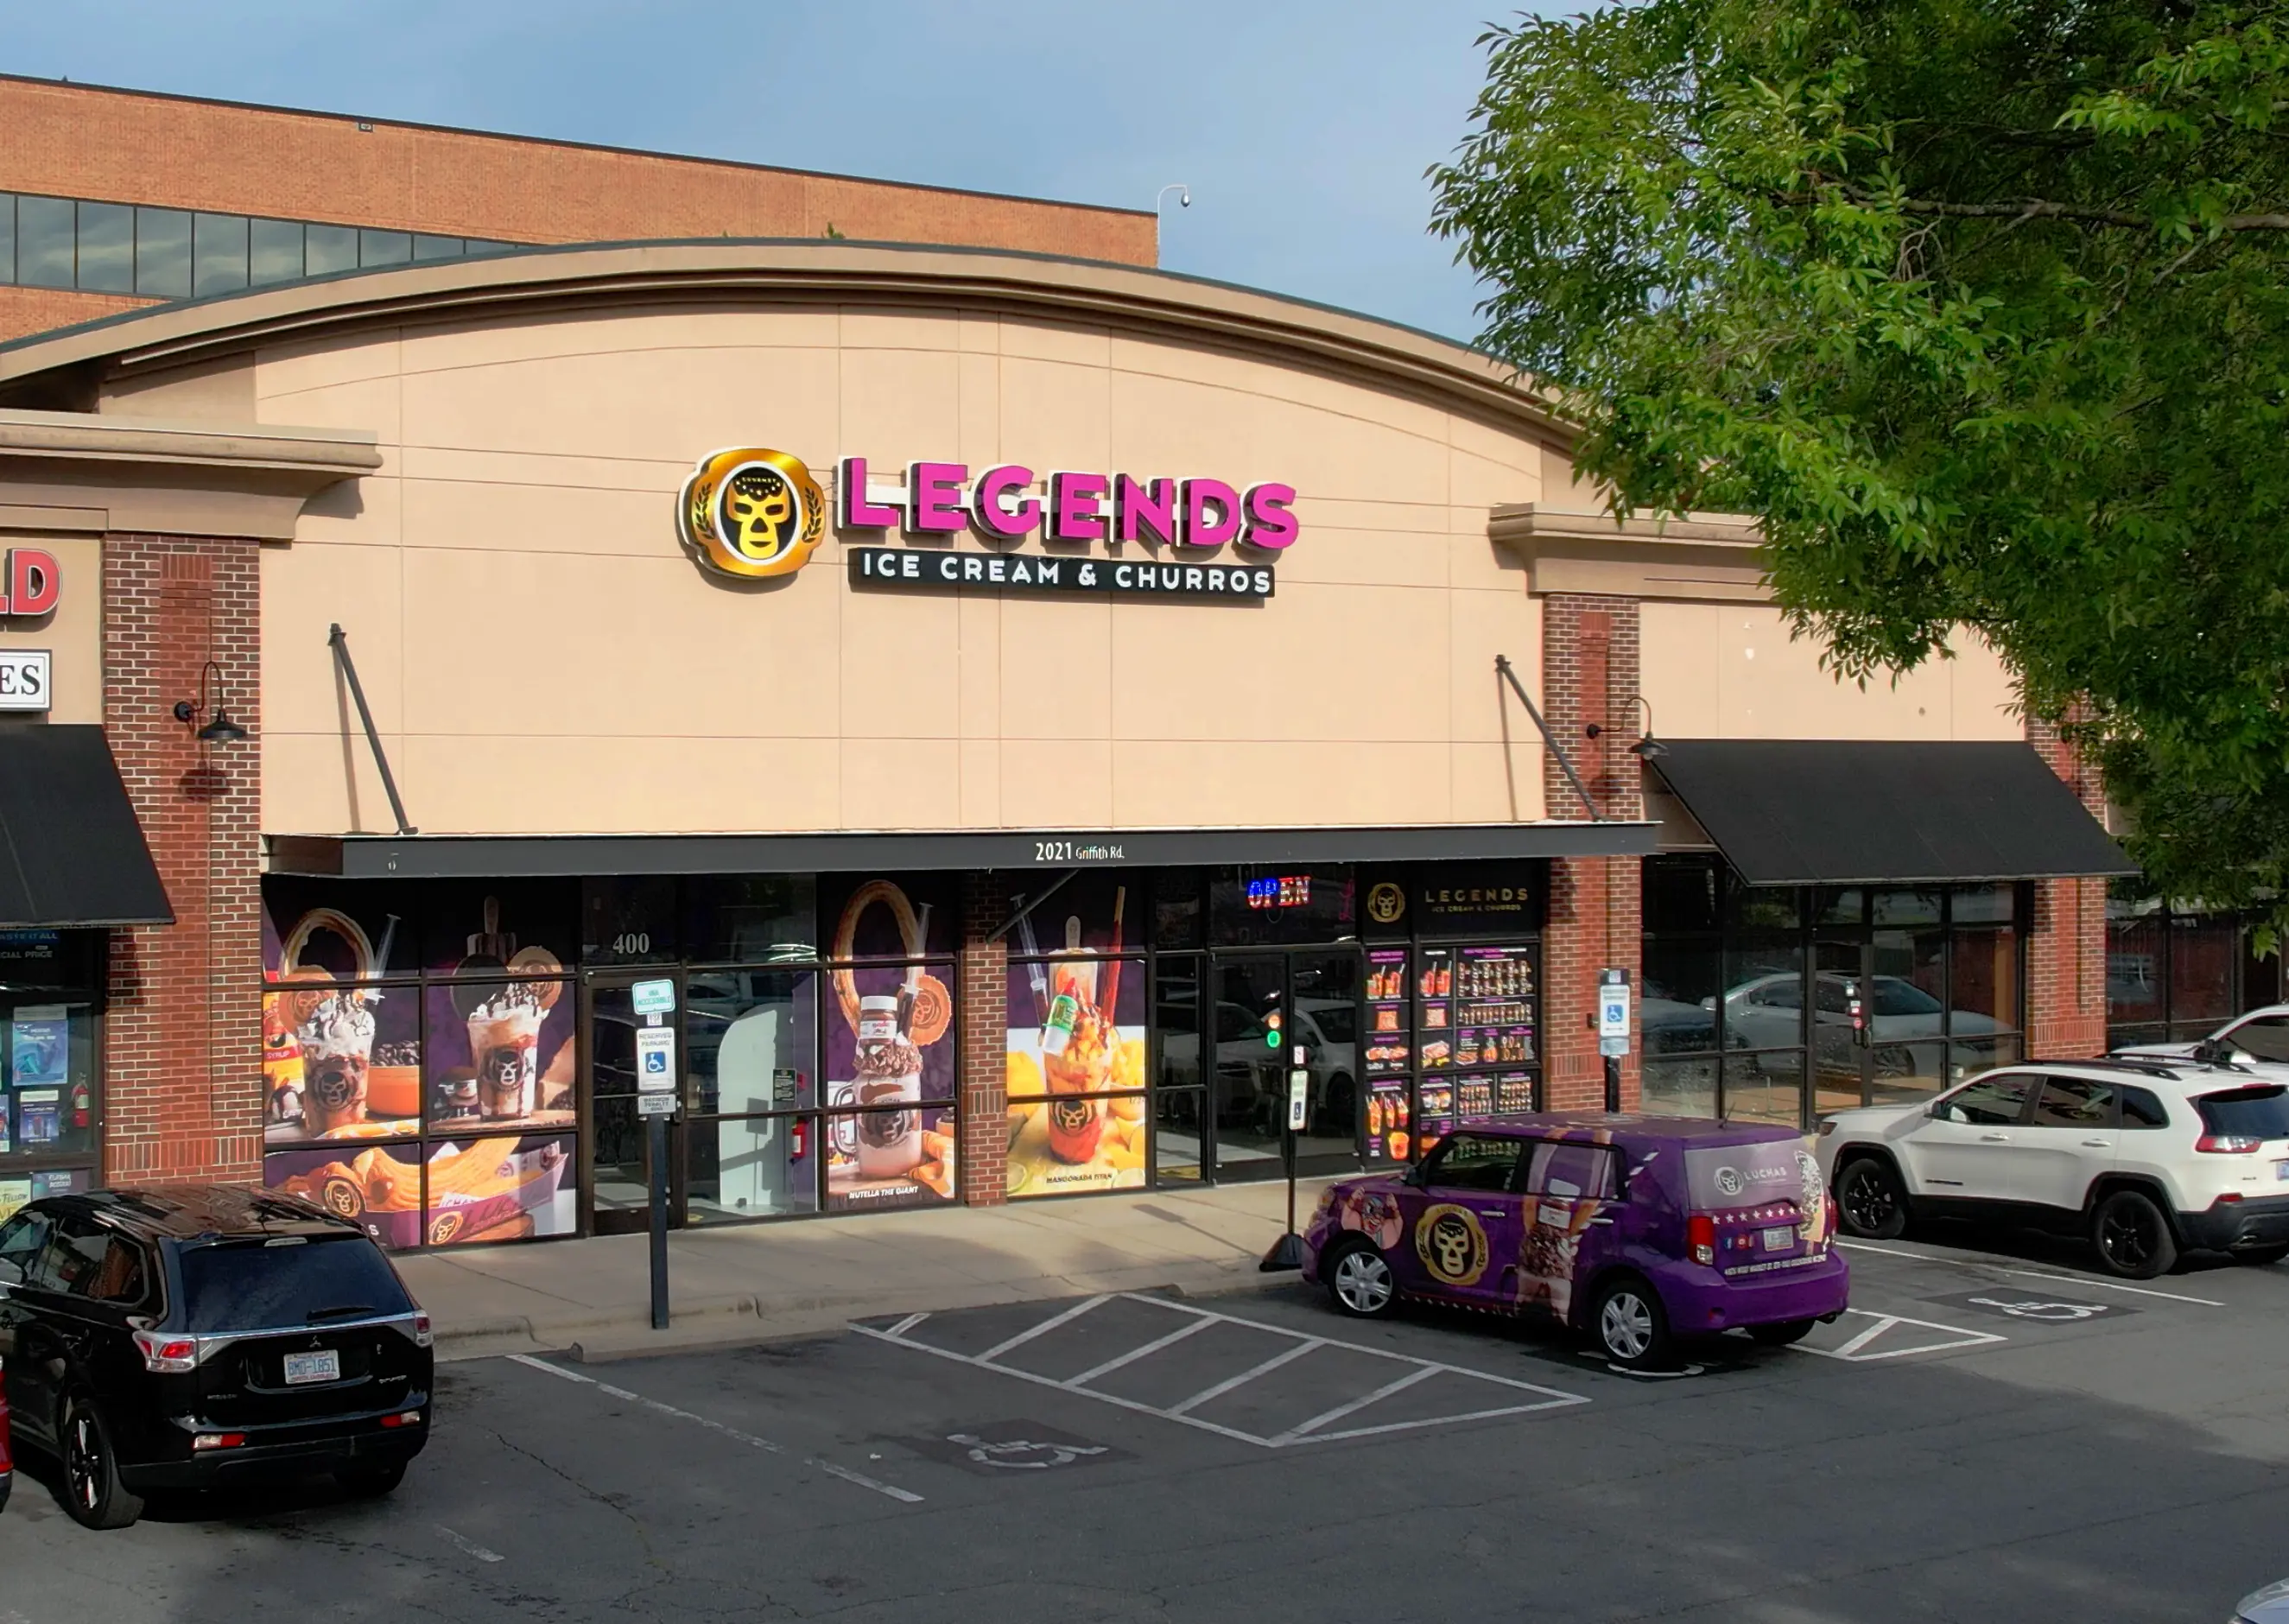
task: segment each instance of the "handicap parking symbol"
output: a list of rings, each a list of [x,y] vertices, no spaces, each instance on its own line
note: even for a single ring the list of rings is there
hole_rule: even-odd
[[[654,1049],[646,1052],[643,1056],[644,1069],[647,1074],[663,1075],[666,1073],[668,1056],[664,1051]]]
[[[1994,1290],[1986,1293],[1957,1294],[1939,1301],[2018,1321],[2060,1325],[2070,1325],[2120,1318],[2135,1311],[2115,1304],[2073,1301],[2041,1294]]]

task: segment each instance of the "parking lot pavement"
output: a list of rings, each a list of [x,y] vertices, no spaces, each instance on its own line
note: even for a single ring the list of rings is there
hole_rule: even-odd
[[[2277,1354],[2289,1270],[2213,1269],[2141,1284],[2099,1279],[2070,1260],[1913,1242],[1853,1253],[1855,1311],[1791,1350],[1720,1342],[1663,1381],[1613,1373],[1564,1334],[1453,1313],[1348,1321],[1299,1282],[1252,1296],[1190,1301],[1119,1294],[885,1320],[800,1343],[582,1365],[563,1355],[466,1362],[442,1376],[435,1440],[396,1496],[378,1505],[290,1495],[177,1501],[116,1535],[80,1532],[31,1477],[0,1518],[0,1617],[8,1624],[290,1620],[1409,1620],[1499,1617],[1862,1624],[1908,1619],[2133,1620],[2222,1618],[2237,1594],[2289,1572],[2289,1378]]]

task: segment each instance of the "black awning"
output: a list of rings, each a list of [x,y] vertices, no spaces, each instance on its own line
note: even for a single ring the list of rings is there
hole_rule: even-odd
[[[175,919],[100,726],[46,724],[0,729],[0,927],[68,927],[172,923]]]
[[[1481,860],[1651,855],[1657,830],[1650,823],[1614,821],[1446,825],[1260,827],[1108,830],[826,832],[815,833],[509,836],[270,836],[272,872],[363,878],[498,878],[579,875],[1030,869]]]
[[[2077,797],[2028,744],[2010,742],[1936,743],[1813,740],[1666,740],[1652,765],[1740,875],[1751,884],[1892,884],[2125,875],[2138,872]]]

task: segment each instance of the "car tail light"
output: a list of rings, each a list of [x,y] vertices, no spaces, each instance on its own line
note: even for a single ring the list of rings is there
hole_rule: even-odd
[[[434,1345],[434,1332],[431,1318],[426,1312],[416,1312],[413,1320],[413,1340],[418,1347],[428,1348]]]
[[[1715,1258],[1715,1219],[1709,1214],[1695,1214],[1688,1217],[1687,1235],[1689,1252],[1694,1262],[1705,1265],[1712,1265]]]
[[[2265,1142],[2261,1138],[2252,1135],[2210,1134],[2205,1133],[2198,1138],[2195,1148],[2199,1152],[2226,1154],[2248,1154],[2257,1152]]]
[[[422,1419],[422,1412],[414,1410],[381,1417],[379,1423],[383,1428],[392,1429],[420,1425]]]
[[[195,1370],[198,1361],[198,1343],[192,1338],[140,1329],[132,1332],[133,1340],[142,1354],[147,1370],[162,1373],[181,1373]]]
[[[243,1447],[247,1441],[246,1434],[234,1432],[215,1434],[198,1434],[194,1437],[192,1446],[195,1452],[202,1452]]]

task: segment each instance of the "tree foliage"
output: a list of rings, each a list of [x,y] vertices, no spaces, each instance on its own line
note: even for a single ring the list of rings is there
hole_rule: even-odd
[[[1455,161],[1432,171],[1437,227],[1490,285],[1484,343],[1559,393],[1583,430],[1580,461],[1627,509],[1740,511],[1763,519],[1778,600],[1845,676],[1868,680],[1944,653],[1954,627],[1972,626],[2003,651],[2034,713],[2065,724],[2102,762],[2110,795],[2133,816],[2134,855],[2165,893],[2235,905],[2289,892],[2289,19],[2281,6],[2134,0],[1648,0],[1566,20],[1526,20],[1487,35],[1490,77]]]

